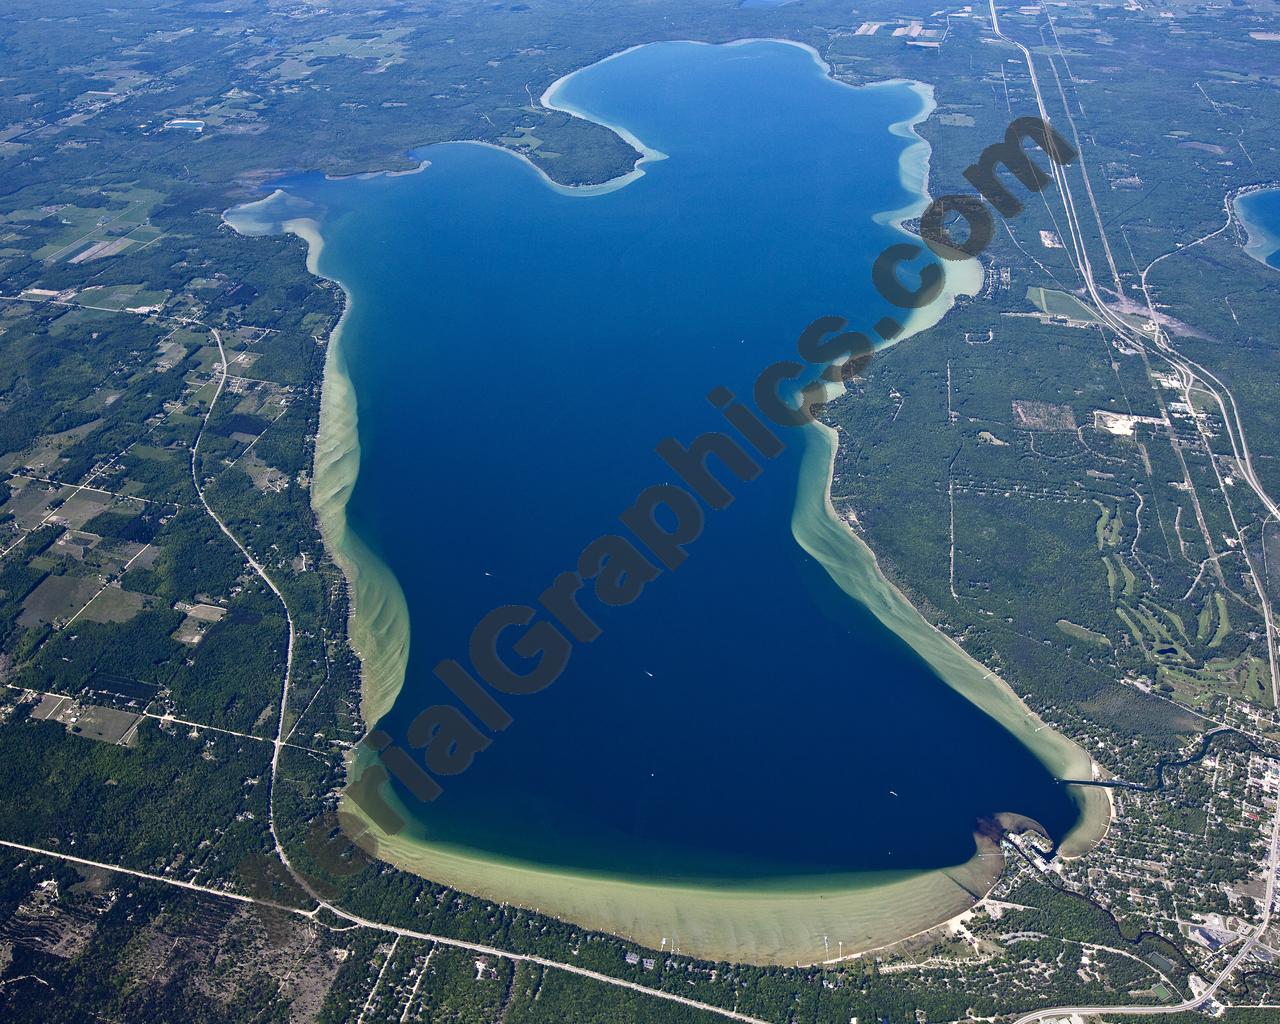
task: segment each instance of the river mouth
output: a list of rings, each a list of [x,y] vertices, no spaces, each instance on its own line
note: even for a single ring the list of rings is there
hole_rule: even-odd
[[[838,314],[865,328],[890,310],[870,289],[870,261],[903,237],[893,215],[920,205],[926,155],[908,128],[927,111],[926,94],[906,82],[853,89],[832,82],[807,49],[765,40],[729,47],[661,43],[627,52],[561,81],[544,99],[643,139],[651,158],[623,186],[580,193],[558,188],[512,154],[470,144],[431,147],[425,172],[409,177],[284,183],[288,217],[260,209],[264,224],[315,212],[326,247],[313,251],[318,272],[342,282],[352,300],[326,382],[328,481],[317,464],[317,501],[328,537],[357,579],[357,643],[375,682],[366,692],[366,717],[403,749],[423,709],[458,702],[431,671],[442,657],[465,661],[471,628],[496,605],[531,602],[652,483],[673,478],[652,448],[666,435],[686,442],[725,423],[703,396],[719,385],[743,395],[766,364],[793,356],[795,335],[817,315]],[[849,953],[928,926],[964,909],[989,886],[1000,856],[975,836],[980,823],[1003,811],[1035,819],[1055,840],[1071,834],[1082,818],[1052,751],[1023,740],[1025,709],[991,682],[981,699],[949,677],[952,665],[874,607],[875,564],[846,538],[805,536],[825,516],[825,482],[804,467],[829,463],[821,438],[793,432],[755,480],[731,482],[735,500],[710,516],[687,561],[627,608],[592,607],[602,636],[575,648],[567,672],[543,693],[502,699],[513,721],[426,805],[396,786],[404,827],[379,837],[379,855],[439,881],[657,944],[681,934],[685,951],[768,963],[821,958],[832,942]],[[861,557],[868,582],[849,585],[836,568]]]

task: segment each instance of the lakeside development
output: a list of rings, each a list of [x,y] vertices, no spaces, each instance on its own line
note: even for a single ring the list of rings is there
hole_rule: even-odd
[[[0,1021],[389,1024],[1101,1024],[1280,1024],[1280,163],[1275,32],[1259,5],[1001,5],[917,9],[816,0],[459,5],[45,5],[16,2],[4,10],[8,124],[0,144],[0,739],[6,776]],[[940,322],[878,352],[840,394],[801,393],[823,426],[773,427],[792,390],[862,345],[843,331],[899,335],[910,310],[889,298],[888,265],[937,233],[939,204],[984,267],[951,267],[956,301]],[[641,518],[665,484],[661,519],[686,526],[685,561]],[[554,666],[519,694],[484,628],[528,609],[495,645],[506,669]],[[395,836],[369,857],[352,801]],[[895,268],[910,292],[928,255]]]
[[[955,641],[927,621],[881,570],[873,551],[836,512],[829,496],[839,433],[822,424],[810,428],[792,526],[798,543],[818,559],[843,590],[869,609],[885,626],[903,639],[932,666],[941,679],[1012,733],[1060,779],[1094,779],[1092,758],[1078,744],[1049,727],[1024,703],[1007,682],[969,656]],[[1077,824],[1058,844],[1061,855],[1071,857],[1082,855],[1108,831],[1112,809],[1106,790],[1089,787],[1072,788],[1082,812]]]
[[[351,291],[340,281],[321,273],[319,265],[324,246],[321,224],[313,217],[298,215],[285,192],[277,190],[264,199],[226,212],[223,220],[235,230],[248,236],[288,233],[297,236],[307,247],[307,271],[338,284],[344,292],[344,312],[329,338],[326,354],[312,488],[312,502],[324,543],[348,580],[352,596],[349,626],[352,643],[361,660],[361,715],[366,724],[376,723],[390,708],[404,683],[410,638],[409,617],[402,589],[391,570],[348,525],[346,507],[359,472],[360,458],[357,399],[342,344],[343,330],[354,304]]]
[[[640,882],[525,863],[424,839],[414,827],[394,836],[376,834],[378,856],[405,869],[496,901],[516,903],[659,948],[664,945],[709,958],[762,963],[813,962],[880,946],[942,922],[967,908],[991,886],[1003,863],[998,848],[980,837],[978,854],[957,868],[920,872],[873,872],[789,880],[770,879],[767,886]],[[808,432],[792,519],[794,536],[839,585],[924,658],[947,684],[1001,724],[1059,778],[1091,778],[1093,768],[1085,751],[1039,722],[1009,688],[923,619],[879,571],[873,552],[834,514],[829,495],[835,433],[815,428]],[[351,635],[363,661],[362,714],[373,725],[392,708],[404,683],[410,640],[408,604],[395,574],[350,527],[346,508],[360,468],[355,391],[343,347],[343,330],[354,307],[346,285],[347,313],[331,338],[327,358],[312,500],[326,541],[351,583],[354,596]],[[248,235],[287,230],[307,242],[309,270],[319,275],[323,241],[320,222],[291,208],[292,198],[282,192],[227,213],[228,223]],[[921,211],[926,200],[929,148],[914,130],[933,111],[932,90],[919,83],[907,83],[921,100],[919,113],[890,127],[892,133],[915,140],[902,154],[899,171],[903,187],[919,197],[910,207],[881,214],[876,220],[896,226]],[[908,323],[904,338],[938,321],[959,294],[975,295],[983,280],[978,263],[948,265],[947,290]],[[1061,845],[1065,855],[1080,853],[1106,831],[1110,807],[1103,790],[1075,792],[1084,813]],[[638,168],[624,179],[579,189],[546,183],[561,194],[598,195],[624,187],[644,173]],[[572,74],[546,90],[544,105],[585,118],[589,115],[555,97]],[[649,161],[664,156],[631,138]],[[344,811],[365,817],[348,798]]]

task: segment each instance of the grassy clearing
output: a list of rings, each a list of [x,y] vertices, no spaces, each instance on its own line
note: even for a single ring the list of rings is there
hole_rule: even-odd
[[[1231,632],[1231,624],[1225,599],[1221,593],[1215,592],[1214,597],[1218,617],[1217,628],[1208,646],[1212,648],[1218,648]]]
[[[1169,613],[1160,606],[1145,600],[1133,610],[1156,644],[1153,655],[1159,658],[1171,658],[1177,661],[1189,663],[1195,661],[1171,631],[1172,622],[1167,624],[1161,619],[1169,617]]]
[[[79,293],[75,299],[82,304],[110,310],[132,309],[162,305],[170,293],[166,291],[150,290],[139,284],[89,288]]]
[[[1148,606],[1160,613],[1177,632],[1185,644],[1190,646],[1190,640],[1184,623],[1180,615],[1153,602],[1148,602]]]
[[[116,586],[112,586],[105,589],[85,607],[78,620],[102,623],[126,623],[143,610],[145,602],[143,595],[124,590]]]
[[[164,192],[131,186],[120,190],[106,192],[107,197],[115,203],[122,203],[124,208],[80,207],[73,205],[63,206],[51,214],[43,210],[20,210],[6,218],[10,221],[57,223],[59,227],[50,241],[36,250],[33,255],[36,259],[54,261],[70,257],[96,243],[123,239],[127,236],[136,244],[152,240],[161,233],[147,223],[150,213],[165,197]]]
[[[1100,509],[1100,515],[1095,525],[1095,537],[1098,550],[1102,551],[1106,545],[1106,539],[1108,535],[1111,512],[1110,508],[1094,498],[1094,504]]]
[[[1212,596],[1206,596],[1197,617],[1197,623],[1196,640],[1197,644],[1204,643],[1208,638],[1213,627],[1214,619],[1214,606]]]
[[[1137,577],[1128,567],[1121,558],[1117,558],[1117,563],[1124,578],[1123,594],[1127,597],[1132,597],[1136,593],[1137,585]]]
[[[1224,694],[1269,707],[1273,705],[1267,665],[1259,658],[1247,652],[1235,658],[1217,658],[1209,660],[1202,669],[1184,667],[1174,668],[1162,666],[1157,673],[1158,681],[1172,687],[1182,699],[1196,705],[1204,704],[1215,695]]]
[[[1170,662],[1180,665],[1194,664],[1194,660],[1186,649],[1172,634],[1169,626],[1162,621],[1160,614],[1164,610],[1144,602],[1139,606],[1117,606],[1116,613],[1122,620],[1141,648],[1147,661],[1163,668]]]
[[[1109,556],[1104,556],[1104,560],[1107,576],[1107,584],[1111,602],[1114,603],[1117,595],[1117,588],[1119,579],[1118,574]]]
[[[1075,321],[1097,322],[1093,312],[1077,298],[1065,292],[1033,286],[1027,290],[1027,299],[1038,309],[1049,316],[1062,317]]]
[[[1065,619],[1059,619],[1056,624],[1059,630],[1071,638],[1081,640],[1101,646],[1111,647],[1111,641],[1104,635],[1091,630]]]
[[[27,628],[54,623],[60,619],[67,619],[84,607],[98,589],[98,584],[87,578],[71,576],[49,576],[23,601],[23,611],[19,618],[20,624]]]
[[[136,741],[136,733],[133,728],[140,720],[140,715],[105,707],[85,707],[75,722],[69,722],[67,728],[71,733],[108,744],[124,743],[132,746]]]
[[[1095,539],[1099,551],[1117,546],[1122,536],[1123,520],[1122,509],[1118,504],[1114,511],[1107,505],[1097,499],[1093,499],[1093,503],[1100,509],[1100,516],[1095,525]]]

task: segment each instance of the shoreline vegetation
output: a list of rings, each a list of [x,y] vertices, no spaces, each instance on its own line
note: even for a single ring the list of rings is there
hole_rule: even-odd
[[[407,871],[496,902],[515,904],[656,948],[712,959],[761,964],[815,963],[876,949],[945,923],[983,899],[1003,869],[1003,854],[991,838],[975,833],[978,850],[970,860],[954,867],[920,872],[870,872],[783,881],[706,885],[629,880],[520,862],[426,840],[412,824],[397,836],[387,835],[345,794],[340,809],[365,826],[376,857]],[[831,505],[830,488],[837,433],[827,427],[808,427],[791,526],[797,542],[822,563],[836,583],[915,649],[950,686],[1003,725],[1058,778],[1094,778],[1092,761],[1084,750],[1040,721],[1013,691],[924,618],[881,572],[873,552]],[[360,459],[356,397],[343,351],[342,334],[354,298],[338,280],[347,301],[326,353],[312,499],[324,541],[348,580],[352,592],[350,636],[362,663],[361,710],[366,726],[375,723],[392,707],[404,683],[410,640],[408,606],[394,574],[347,525],[346,504],[358,474]],[[918,112],[888,130],[913,141],[901,154],[898,171],[904,188],[918,196],[910,205],[875,218],[898,228],[928,205],[929,144],[915,131],[934,111],[933,89],[924,83],[895,80],[848,88],[908,86],[922,101]],[[295,200],[281,190],[225,212],[224,221],[245,235],[291,232],[308,246],[308,270],[319,277],[324,243],[320,222],[288,208]],[[896,343],[938,322],[960,295],[976,295],[984,279],[980,262],[948,264],[945,290],[931,306],[914,312]],[[1082,818],[1060,845],[1064,856],[1079,855],[1105,834],[1112,815],[1106,790],[1076,788]],[[560,185],[523,154],[502,150],[536,169],[547,186],[564,195],[589,196],[617,190],[644,175],[643,164],[667,158],[622,127],[605,123],[641,153],[631,172],[598,185]],[[597,119],[555,98],[564,84],[584,67],[561,78],[542,93],[543,106],[589,120]],[[347,779],[356,778],[374,754],[352,750]],[[812,46],[788,40],[767,40],[805,49],[829,78],[832,70]],[[612,60],[639,47],[632,47],[603,59]],[[766,40],[738,40],[729,46]]]
[[[307,247],[307,270],[315,276],[334,281],[344,292],[343,313],[331,334],[326,353],[312,487],[312,504],[324,543],[347,580],[352,595],[348,626],[351,641],[361,661],[361,713],[364,724],[375,723],[390,710],[404,682],[408,659],[410,632],[407,604],[398,581],[387,565],[349,527],[345,508],[358,476],[360,460],[357,398],[342,346],[343,332],[354,304],[350,289],[341,281],[323,274],[318,267],[325,246],[319,222],[311,217],[270,218],[270,206],[287,198],[281,189],[262,199],[225,212],[223,220],[236,231],[251,236],[284,233],[296,235]]]
[[[1236,215],[1245,230],[1248,240],[1243,250],[1251,257],[1271,269],[1277,269],[1275,265],[1269,261],[1280,253],[1280,223],[1273,228],[1262,222],[1250,208],[1263,196],[1280,192],[1280,186],[1272,186],[1251,189],[1236,196],[1232,201]]]

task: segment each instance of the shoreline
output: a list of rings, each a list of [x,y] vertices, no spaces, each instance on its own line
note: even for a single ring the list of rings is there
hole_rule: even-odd
[[[325,180],[330,181],[357,180],[371,180],[380,177],[400,177],[418,174],[424,171],[429,167],[431,162],[425,159],[421,159],[414,167],[397,170],[380,170],[357,172],[342,174],[325,174]]]
[[[835,511],[830,489],[840,432],[822,423],[810,426],[801,467],[801,481],[792,523],[796,541],[820,562],[839,587],[870,610],[878,620],[915,650],[947,685],[1000,724],[1058,778],[1094,778],[1094,764],[1086,750],[1042,721],[1003,678],[981,665],[941,629],[929,622],[884,574],[874,551]],[[1072,787],[1081,815],[1075,826],[1059,843],[1060,854],[1067,860],[1082,855],[1105,835],[1112,821],[1111,804],[1106,791],[1088,787]]]
[[[1231,201],[1236,216],[1245,230],[1249,242],[1243,247],[1246,254],[1269,269],[1274,270],[1279,269],[1267,260],[1280,253],[1280,224],[1274,230],[1248,217],[1249,201],[1255,197],[1271,192],[1280,192],[1280,186],[1255,188],[1236,195]]]
[[[762,964],[822,962],[838,944],[848,957],[941,925],[983,898],[1005,867],[999,848],[980,840],[977,854],[961,865],[929,871],[873,872],[805,879],[803,886],[772,879],[767,885],[689,885],[605,877],[517,862],[434,844],[414,836],[412,826],[394,837],[381,833],[343,791],[341,811],[368,827],[377,858],[437,882],[502,903],[513,903],[594,929],[627,937],[655,949],[681,948],[690,955]],[[408,610],[400,585],[386,565],[349,528],[345,507],[359,471],[357,399],[340,341],[354,300],[343,282],[330,277],[344,290],[345,306],[326,353],[312,497],[324,542],[348,580],[351,597],[349,637],[361,661],[361,714],[367,731],[392,707],[404,684],[410,639]],[[949,644],[879,572],[873,552],[835,516],[829,490],[834,444],[818,478],[806,473],[813,444],[807,437],[793,513],[793,535],[813,555],[795,522],[821,495],[822,519],[843,538],[820,560],[838,583],[920,652],[914,641],[893,625],[917,634],[922,623]],[[875,220],[897,227],[926,207],[930,147],[915,129],[936,109],[931,85],[901,80],[854,85],[837,80],[814,48],[790,40],[769,40],[805,49],[831,80],[849,89],[904,84],[922,100],[919,112],[888,127],[896,136],[915,139],[899,157],[899,177],[904,190],[919,197],[900,210],[879,213]],[[318,276],[323,245],[320,224],[310,217],[257,218],[276,201],[288,206],[289,195],[278,189],[269,196],[226,212],[224,220],[242,234],[293,233],[308,246],[307,268]],[[936,303],[909,316],[900,340],[936,323],[960,294],[976,294],[983,282],[982,264],[975,260],[948,267],[947,288]],[[644,164],[667,158],[619,126],[607,125],[642,153],[631,171],[600,185],[559,185],[523,153],[492,146],[528,163],[556,193],[583,196],[612,192],[644,176]],[[1008,723],[973,695],[938,669],[953,664],[925,656],[944,681],[1008,728]],[[555,81],[542,96],[544,106],[595,121],[570,105],[554,103],[560,87],[583,67]],[[866,585],[882,588],[878,593],[849,590],[838,574],[857,569],[860,561]],[[1010,731],[1043,762],[1041,734]],[[349,783],[373,757],[352,750],[346,769]],[[895,611],[888,619],[866,596]],[[604,59],[611,60],[639,47],[630,47]],[[1008,698],[1022,705],[1002,680]]]
[[[518,906],[664,952],[676,952],[703,959],[769,966],[802,966],[824,962],[841,949],[845,958],[888,946],[910,935],[928,931],[972,907],[986,895],[1004,871],[1004,854],[995,843],[975,832],[976,854],[961,865],[918,872],[864,872],[845,875],[712,885],[693,882],[636,881],[541,866],[428,843],[406,831],[394,837],[380,833],[359,807],[344,799],[340,811],[377,835],[370,846],[363,837],[361,843],[376,859],[498,904]]]
[[[884,574],[874,550],[836,511],[830,495],[840,432],[820,421],[808,427],[792,523],[793,536],[824,568],[840,588],[871,611],[885,627],[903,639],[927,662],[943,682],[1002,725],[1057,778],[1095,778],[1094,761],[1085,750],[1041,720],[1005,680],[972,658],[957,642],[928,620]],[[937,108],[932,84],[900,80],[922,99],[922,113],[889,126],[892,134],[915,140],[901,153],[899,171],[904,187],[919,197],[899,210],[878,215],[876,219],[913,238],[902,223],[921,215],[928,206],[932,148],[917,130]],[[899,336],[876,347],[878,352],[892,347],[940,322],[960,295],[976,296],[984,283],[985,269],[978,259],[946,263],[943,293],[932,303],[910,313]],[[1073,796],[1081,812],[1077,824],[1059,843],[1060,854],[1068,859],[1082,855],[1106,835],[1113,817],[1113,801],[1087,787],[1074,787]],[[844,388],[828,384],[829,399],[837,397]],[[805,500],[820,494],[820,510]]]
[[[390,709],[403,685],[408,658],[410,636],[407,604],[398,581],[387,565],[349,528],[345,508],[358,476],[360,460],[357,399],[342,347],[343,331],[355,302],[349,288],[339,279],[326,276],[318,269],[324,246],[320,223],[312,217],[257,218],[274,202],[287,197],[279,188],[265,198],[227,210],[222,219],[234,230],[247,236],[287,233],[298,237],[307,247],[306,267],[311,274],[339,285],[344,295],[343,310],[331,334],[326,349],[313,471],[311,503],[325,545],[347,580],[349,590],[348,635],[361,663],[361,718],[366,730]]]

